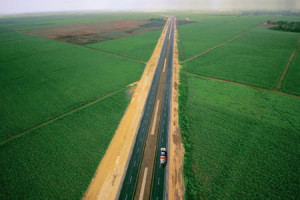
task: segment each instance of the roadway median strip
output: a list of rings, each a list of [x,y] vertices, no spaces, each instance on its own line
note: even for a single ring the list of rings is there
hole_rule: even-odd
[[[139,198],[139,200],[143,200],[144,193],[145,189],[145,185],[147,177],[148,167],[146,167],[144,173],[142,185],[141,192]]]
[[[156,124],[157,118],[157,114],[159,106],[159,100],[158,98],[156,105],[155,114],[153,122],[154,123],[151,130],[151,135],[154,135]]]

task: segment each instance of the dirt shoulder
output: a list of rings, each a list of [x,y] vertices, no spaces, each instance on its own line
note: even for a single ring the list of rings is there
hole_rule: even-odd
[[[179,66],[178,55],[177,40],[178,36],[177,27],[175,24],[175,36],[174,49],[173,76],[172,91],[171,124],[170,154],[169,177],[169,193],[168,199],[184,199],[184,191],[185,193],[183,174],[184,148],[181,142],[181,135],[179,127],[178,118],[178,92],[179,76],[179,72],[180,64]]]
[[[130,103],[111,142],[103,158],[100,163],[83,199],[115,199],[118,193],[119,188],[122,181],[123,174],[125,173],[126,165],[130,156],[136,134],[146,100],[152,81],[163,43],[166,32],[166,24],[152,55],[152,56],[147,64],[143,74],[134,92]]]

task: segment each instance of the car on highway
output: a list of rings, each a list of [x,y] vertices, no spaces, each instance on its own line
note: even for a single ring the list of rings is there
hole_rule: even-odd
[[[166,163],[167,157],[167,153],[166,148],[161,148],[160,163],[161,165],[165,165]]]

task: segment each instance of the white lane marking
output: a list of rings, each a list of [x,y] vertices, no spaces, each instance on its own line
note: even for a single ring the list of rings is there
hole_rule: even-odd
[[[142,185],[140,194],[139,199],[140,200],[142,200],[144,195],[145,187],[147,176],[148,169],[146,166],[144,173]]]
[[[165,72],[166,64],[166,57],[165,60],[163,70],[163,74]]]
[[[160,183],[160,178],[158,178],[158,186]]]
[[[163,137],[162,139],[162,144],[163,142]]]
[[[139,148],[138,147],[137,152],[139,152]]]
[[[130,184],[132,180],[132,175],[130,178]]]
[[[125,200],[127,199],[128,193],[125,198]]]
[[[134,166],[135,168],[136,162],[136,161],[135,159]]]
[[[156,105],[155,114],[152,127],[151,134],[151,135],[155,135],[154,134],[156,123],[157,119],[156,121],[157,115],[159,104],[159,100],[158,98]]]

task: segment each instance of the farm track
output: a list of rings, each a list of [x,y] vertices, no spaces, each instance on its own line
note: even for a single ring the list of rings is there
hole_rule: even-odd
[[[200,56],[213,50],[228,43],[229,43],[245,34],[246,33],[260,26],[262,24],[259,24],[239,34],[228,40],[224,42],[214,46],[206,50],[202,51],[202,52],[191,57],[185,60],[178,62],[180,63],[184,63],[193,59]]]
[[[46,121],[27,129],[9,137],[1,141],[0,142],[0,146],[5,144],[24,135],[25,135],[34,130],[44,126],[53,122],[66,116],[85,108],[96,103],[113,95],[135,84],[137,84],[137,82],[134,82],[130,84],[118,89],[111,92],[103,96],[88,102],[87,103],[80,106],[72,109],[62,114],[52,118]]]
[[[103,50],[93,48],[80,45],[79,46],[89,49],[97,51],[104,53],[109,54],[123,58],[124,58],[135,61],[145,64],[146,64],[148,63],[142,60],[137,59],[125,56],[111,52]]]
[[[206,79],[219,81],[221,82],[225,82],[227,83],[239,85],[252,88],[258,90],[260,90],[270,92],[276,93],[289,96],[293,97],[300,98],[300,96],[296,95],[290,94],[283,92],[275,90],[267,89],[262,87],[246,84],[233,81],[222,79],[215,78],[213,77],[209,77],[188,72],[182,72],[182,73],[193,76],[202,78]]]
[[[290,65],[293,59],[300,44],[300,38],[297,43],[297,45],[292,53],[286,66],[276,86],[275,90],[280,90],[282,86],[283,82],[288,71]]]

